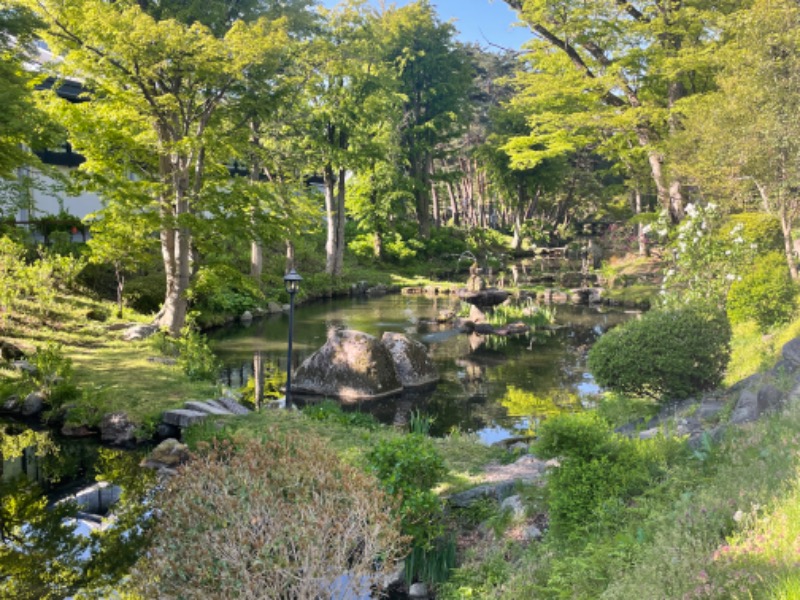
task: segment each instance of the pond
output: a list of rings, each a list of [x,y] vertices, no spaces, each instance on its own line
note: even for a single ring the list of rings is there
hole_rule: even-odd
[[[301,306],[296,309],[292,361],[294,368],[324,344],[329,328],[350,328],[378,336],[387,331],[400,332],[426,344],[442,378],[434,390],[421,393],[413,393],[382,400],[363,402],[346,408],[369,412],[385,423],[404,423],[414,410],[433,417],[432,434],[442,435],[456,428],[465,432],[476,432],[485,444],[532,432],[539,419],[560,411],[592,407],[599,389],[586,368],[587,350],[600,334],[633,315],[622,311],[584,306],[557,305],[555,329],[531,337],[509,338],[460,334],[449,325],[436,325],[435,319],[440,310],[457,308],[458,299],[445,296],[431,298],[417,295],[390,295],[382,297],[338,299]],[[288,315],[274,315],[246,326],[239,325],[219,330],[210,335],[212,347],[224,365],[222,381],[234,388],[242,386],[252,374],[254,353],[261,352],[264,362],[272,366],[275,377],[285,381]]]

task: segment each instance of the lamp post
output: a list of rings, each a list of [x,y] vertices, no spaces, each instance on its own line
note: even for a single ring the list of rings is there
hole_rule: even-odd
[[[293,327],[294,298],[299,288],[302,278],[293,267],[283,278],[286,290],[290,298],[288,341],[287,366],[286,392],[285,395],[285,406],[288,410],[291,405],[291,387],[292,355]]]

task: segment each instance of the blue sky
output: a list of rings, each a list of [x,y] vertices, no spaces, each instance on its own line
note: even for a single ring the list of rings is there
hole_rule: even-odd
[[[531,37],[530,31],[525,28],[515,27],[516,15],[503,0],[431,0],[431,4],[435,7],[442,21],[453,21],[460,34],[459,39],[466,42],[474,42],[491,49],[493,44],[508,48],[519,49],[522,43]],[[395,4],[399,7],[408,4],[413,0],[386,0],[386,5]],[[337,4],[337,0],[322,0],[325,6],[331,7]],[[369,0],[376,6],[380,4],[379,0]]]

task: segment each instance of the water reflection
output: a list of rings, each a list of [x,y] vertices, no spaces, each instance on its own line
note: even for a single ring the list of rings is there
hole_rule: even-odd
[[[105,591],[123,576],[142,551],[147,537],[147,506],[144,499],[154,483],[154,474],[138,467],[141,456],[133,452],[104,448],[90,441],[58,439],[49,431],[34,429],[13,421],[0,421],[0,566],[0,598],[62,598],[76,594],[80,590],[95,590],[93,597],[108,597]],[[84,515],[81,510],[101,511],[109,507],[96,506],[86,494],[75,496],[78,490],[93,481],[105,482],[97,494],[115,499],[113,520],[105,520],[97,515]]]
[[[448,326],[435,323],[439,311],[457,309],[457,299],[447,297],[395,296],[372,299],[342,299],[302,306],[296,310],[292,364],[298,365],[309,355],[323,345],[330,328],[352,328],[377,336],[387,331],[401,332],[427,345],[442,379],[434,390],[356,404],[348,409],[368,411],[387,424],[402,421],[404,412],[419,410],[434,417],[433,434],[442,435],[453,428],[476,432],[487,442],[529,431],[539,416],[509,409],[503,402],[511,388],[541,398],[558,397],[563,393],[576,397],[582,406],[591,406],[592,398],[599,390],[586,369],[586,354],[596,338],[611,327],[631,317],[621,312],[604,312],[587,307],[559,306],[556,312],[556,328],[547,335],[515,338],[460,334]],[[225,366],[222,380],[233,387],[242,386],[252,375],[253,352],[261,351],[266,362],[285,375],[288,316],[275,315],[255,323],[249,328],[234,327],[215,332],[211,337],[213,347]]]

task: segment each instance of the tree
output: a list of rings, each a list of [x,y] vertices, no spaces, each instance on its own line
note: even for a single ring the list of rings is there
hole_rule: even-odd
[[[800,6],[787,0],[757,0],[752,6],[731,16],[726,29],[727,35],[715,57],[720,67],[717,90],[686,104],[686,132],[678,141],[682,150],[679,165],[685,177],[728,205],[731,210],[759,208],[780,218],[784,241],[784,255],[793,279],[798,279],[792,231],[800,214],[800,129],[796,116],[800,110]]]
[[[312,51],[316,58],[313,62],[313,73],[308,90],[308,145],[310,152],[319,157],[323,179],[327,228],[326,253],[326,273],[337,277],[342,272],[345,244],[345,218],[346,178],[349,170],[355,172],[386,152],[383,142],[386,138],[378,132],[392,116],[396,102],[393,72],[385,60],[379,22],[375,13],[365,10],[363,1],[356,1],[341,6],[325,15],[327,23],[324,33],[314,42]]]
[[[444,145],[455,138],[466,124],[469,108],[467,98],[472,82],[472,68],[466,51],[453,41],[455,29],[452,24],[439,22],[433,8],[427,0],[419,0],[401,8],[390,7],[383,15],[382,24],[387,40],[386,55],[399,69],[399,91],[404,95],[401,140],[407,171],[413,190],[420,236],[427,239],[430,235],[431,223],[431,176],[434,158],[444,150]]]
[[[29,57],[31,49],[31,35],[38,23],[32,12],[19,7],[10,6],[5,4],[0,7],[0,68],[0,104],[4,108],[0,113],[0,177],[11,177],[18,166],[29,163],[36,158],[28,151],[36,137],[37,129],[41,124],[42,115],[35,105],[32,90],[34,75],[25,71],[23,64]]]
[[[638,2],[626,0],[604,0],[588,3],[569,0],[554,2],[547,0],[505,0],[530,27],[536,37],[529,43],[524,59],[528,66],[517,75],[518,95],[514,102],[528,114],[530,134],[512,140],[507,147],[515,165],[534,166],[539,161],[595,143],[613,143],[620,148],[619,136],[626,139],[625,146],[637,145],[644,149],[660,204],[675,223],[682,218],[684,201],[680,179],[664,169],[663,141],[680,129],[680,113],[676,110],[679,101],[688,95],[707,89],[714,82],[701,50],[719,34],[718,18],[737,4],[736,0],[721,3],[704,0],[651,0]]]
[[[157,322],[176,336],[185,322],[188,306],[187,292],[192,275],[192,235],[197,224],[216,205],[228,184],[227,155],[219,110],[248,71],[258,65],[279,64],[278,56],[287,39],[284,22],[259,19],[249,24],[237,19],[220,38],[200,22],[188,26],[173,20],[158,21],[129,2],[106,3],[100,0],[78,0],[68,3],[51,0],[20,0],[36,10],[48,28],[40,32],[64,59],[58,66],[59,75],[81,78],[91,97],[91,102],[59,107],[53,110],[69,125],[71,143],[87,160],[80,168],[91,176],[92,185],[100,189],[124,185],[133,178],[151,210],[157,211],[166,281],[165,301]]]

